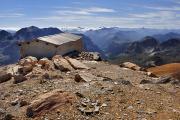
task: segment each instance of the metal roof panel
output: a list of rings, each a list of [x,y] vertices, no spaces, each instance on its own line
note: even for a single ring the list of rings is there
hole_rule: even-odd
[[[83,37],[74,34],[66,33],[61,33],[59,34],[58,34],[47,36],[37,38],[38,40],[50,43],[57,45],[60,45],[68,42],[75,41],[76,41],[82,38]]]

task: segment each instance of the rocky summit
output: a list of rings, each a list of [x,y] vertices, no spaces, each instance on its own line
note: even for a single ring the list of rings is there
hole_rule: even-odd
[[[5,66],[0,68],[0,119],[3,120],[118,120],[116,119],[125,120],[176,120],[180,119],[180,81],[177,79],[170,76],[159,76],[133,63],[127,62],[120,65],[114,65],[100,59],[97,53],[81,53],[81,56],[77,58],[64,57],[60,56],[55,56],[50,59],[46,58],[40,59],[31,56],[21,59],[18,63]]]

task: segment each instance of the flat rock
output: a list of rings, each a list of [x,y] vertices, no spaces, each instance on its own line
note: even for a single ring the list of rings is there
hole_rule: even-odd
[[[140,71],[144,69],[142,68],[136,64],[129,62],[125,62],[123,63],[119,66],[127,68],[134,70],[137,70]]]
[[[74,70],[74,69],[67,60],[62,57],[62,56],[57,55],[53,57],[52,60],[56,68],[62,71],[69,71]]]
[[[85,73],[81,72],[83,73],[79,73],[75,75],[75,81],[78,82],[90,82],[94,80],[98,80],[99,78],[95,76],[90,73]]]
[[[66,59],[71,65],[74,69],[88,69],[90,68],[81,62],[75,59],[67,57]]]
[[[35,117],[46,113],[56,109],[66,104],[72,103],[75,99],[73,95],[67,92],[64,92],[60,90],[55,90],[53,91],[52,91],[48,93],[41,95],[35,100],[31,102],[31,103],[28,107],[26,111],[26,115],[29,117]]]

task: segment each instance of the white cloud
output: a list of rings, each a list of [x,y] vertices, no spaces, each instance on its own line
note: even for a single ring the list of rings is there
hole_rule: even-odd
[[[96,7],[92,7],[87,9],[82,9],[82,10],[95,13],[110,13],[117,12],[113,9],[106,8]]]
[[[91,15],[92,13],[86,11],[78,10],[79,11],[73,10],[75,11],[71,10],[60,10],[55,12],[58,13],[60,15]]]
[[[142,18],[150,18],[148,19],[160,18],[169,19],[176,18],[177,13],[176,12],[168,11],[160,11],[156,12],[151,12],[139,14],[129,14],[133,17]]]
[[[144,6],[144,8],[152,9],[155,10],[168,11],[180,11],[180,7],[178,6],[167,7],[159,6]]]
[[[0,18],[15,18],[24,16],[24,14],[20,13],[5,13],[1,14],[0,12]]]
[[[66,9],[66,8],[59,10],[55,11],[55,13],[58,13],[60,15],[70,15],[71,13],[71,15],[75,14],[76,15],[89,15],[101,13],[112,13],[117,12],[113,9],[98,7],[91,7],[89,8],[74,8],[68,9],[70,8]]]

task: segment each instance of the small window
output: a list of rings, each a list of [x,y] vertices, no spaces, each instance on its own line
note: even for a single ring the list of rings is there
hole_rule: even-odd
[[[36,42],[39,42],[39,40],[36,40]]]
[[[49,43],[46,43],[46,45],[49,45]]]
[[[58,48],[58,45],[55,45],[56,48]]]
[[[27,44],[30,44],[30,42],[27,42]]]

